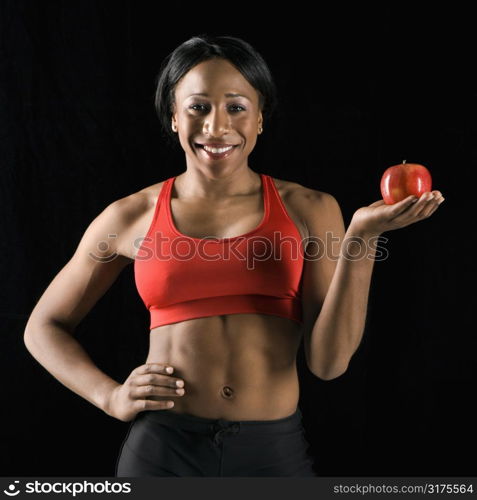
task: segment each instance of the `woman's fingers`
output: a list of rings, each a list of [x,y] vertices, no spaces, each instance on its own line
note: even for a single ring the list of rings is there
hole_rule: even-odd
[[[393,219],[397,217],[403,213],[409,211],[407,210],[418,202],[413,201],[414,196],[410,196],[393,205],[391,209],[392,211],[391,219]]]
[[[133,378],[130,383],[131,387],[131,397],[136,398],[144,398],[152,396],[173,397],[183,396],[185,394],[184,381],[176,377],[154,373],[146,373],[148,374],[138,375]]]
[[[418,201],[414,203],[407,213],[410,217],[417,219],[421,219],[426,218],[433,214],[439,206],[445,199],[439,191],[433,191],[431,192],[427,192],[422,194]]]
[[[142,398],[148,396],[164,396],[171,397],[182,396],[186,393],[184,388],[176,388],[160,386],[160,385],[149,384],[147,385],[142,385],[131,388],[131,395],[136,398],[138,397]]]
[[[130,397],[134,399],[150,401],[147,398],[154,396],[167,397],[179,397],[185,394],[184,382],[181,378],[170,376],[170,365],[161,363],[152,363],[150,364],[142,365],[136,369],[134,375],[129,379]]]
[[[148,364],[141,365],[134,370],[133,373],[138,375],[143,374],[150,373],[154,373],[165,374],[170,375],[173,371],[173,367],[166,363],[150,363]]]
[[[398,227],[404,227],[414,222],[430,217],[437,209],[444,199],[440,191],[424,192],[417,201],[412,202],[412,196],[398,202],[395,207],[395,214],[391,217],[394,223],[398,224]]]
[[[422,217],[427,212],[429,212],[430,207],[432,207],[434,203],[434,195],[430,192],[425,192],[421,197],[415,205],[413,212],[414,217]]]
[[[439,206],[439,202],[437,200],[437,196],[432,192],[425,192],[421,197],[419,201],[419,206],[416,202],[416,209],[415,216],[421,218],[425,218],[429,216]]]
[[[154,385],[160,385],[166,387],[174,387],[172,388],[184,387],[184,382],[182,379],[175,377],[153,373],[150,373],[142,375],[138,375],[133,379],[133,383],[138,386],[151,384]]]
[[[171,376],[175,368],[166,363],[148,363],[135,368],[130,374],[124,383],[120,385],[113,390],[109,399],[106,412],[120,420],[127,422],[133,419],[138,412],[146,410],[158,410],[172,408],[175,402],[170,398],[183,396],[185,394],[184,383],[182,379]]]
[[[138,412],[149,410],[158,410],[172,408],[174,405],[174,401],[168,400],[159,400],[137,399],[134,403],[135,411]]]

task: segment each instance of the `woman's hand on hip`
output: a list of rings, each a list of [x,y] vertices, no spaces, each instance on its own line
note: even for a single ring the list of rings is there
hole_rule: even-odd
[[[147,410],[159,410],[170,409],[175,404],[171,398],[176,397],[180,397],[185,393],[183,380],[173,376],[165,369],[171,365],[160,363],[148,363],[140,366],[134,369],[124,383],[114,388],[111,393],[107,404],[105,410],[107,414],[125,422],[133,420],[137,413]],[[152,396],[165,398],[160,400],[147,399]]]

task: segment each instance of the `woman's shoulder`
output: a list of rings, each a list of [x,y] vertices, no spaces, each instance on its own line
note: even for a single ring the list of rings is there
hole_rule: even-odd
[[[297,182],[273,178],[281,197],[290,213],[294,215],[297,220],[301,221],[305,229],[307,235],[313,234],[313,228],[326,224],[330,217],[337,218],[342,217],[340,205],[334,196],[327,192],[305,186]]]
[[[142,214],[155,205],[159,193],[165,181],[166,180],[150,185],[117,199],[110,204],[108,208],[126,221],[135,219]]]
[[[147,218],[149,213],[153,211],[159,193],[165,181],[162,181],[152,185],[147,186],[113,201],[106,206],[96,219],[100,222],[105,234],[116,234],[115,245],[115,250],[120,254],[132,258],[129,251],[131,246],[130,243],[135,237],[136,233],[143,231],[144,222]]]
[[[149,211],[153,210],[159,193],[165,181],[162,181],[152,185],[147,186],[113,201],[107,205],[97,218],[102,220],[104,225],[110,228],[111,232],[120,235],[126,235],[142,221]]]
[[[271,177],[281,196],[300,211],[306,210],[311,204],[314,208],[318,204],[325,204],[334,200],[336,201],[333,195],[327,192],[311,188],[303,185],[297,182]]]

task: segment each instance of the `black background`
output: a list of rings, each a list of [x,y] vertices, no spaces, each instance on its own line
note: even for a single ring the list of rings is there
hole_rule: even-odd
[[[339,202],[347,225],[356,209],[380,199],[379,182],[384,169],[405,160],[426,165],[433,175],[433,189],[439,189],[447,199],[430,219],[384,234],[389,258],[375,263],[364,339],[346,374],[330,382],[317,379],[307,370],[300,350],[301,407],[318,474],[332,476],[366,476],[475,475],[475,465],[469,456],[476,444],[474,398],[475,389],[474,192],[472,182],[477,160],[477,94],[474,51],[476,39],[472,13],[443,7],[417,12],[415,7],[337,7],[332,11],[297,3],[258,12],[258,4],[182,5],[175,9],[161,2],[89,1],[1,1],[0,106],[1,229],[0,346],[1,365],[0,468],[2,475],[111,475],[128,425],[110,417],[60,384],[25,349],[22,333],[31,310],[51,280],[72,255],[88,224],[112,201],[185,170],[184,152],[170,149],[160,140],[159,123],[153,109],[154,79],[162,59],[184,40],[201,33],[237,35],[252,44],[268,62],[279,89],[279,111],[260,138],[249,160],[251,169],[333,194]],[[76,336],[100,368],[122,382],[133,368],[144,362],[148,346],[148,315],[136,290],[130,265],[80,325]]]

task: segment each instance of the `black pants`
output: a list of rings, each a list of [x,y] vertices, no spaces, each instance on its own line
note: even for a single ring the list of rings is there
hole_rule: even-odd
[[[274,420],[254,420],[232,421],[221,419],[210,419],[182,413],[174,413],[167,410],[147,411],[139,412],[131,424],[120,451],[116,466],[115,477],[172,476],[205,476],[209,477],[230,476],[248,477],[255,476],[317,476],[312,467],[313,462],[308,452],[309,444],[305,438],[301,412],[298,407],[295,413],[287,417]]]

